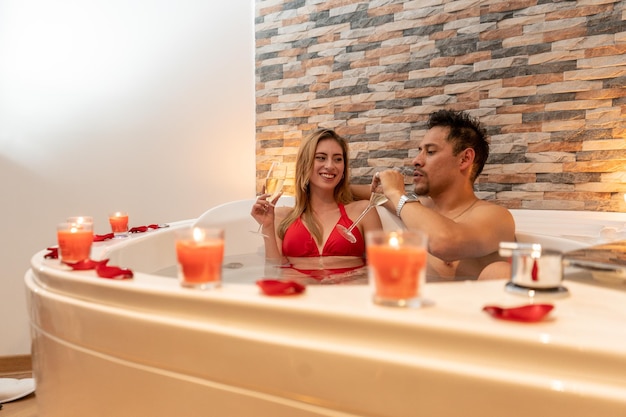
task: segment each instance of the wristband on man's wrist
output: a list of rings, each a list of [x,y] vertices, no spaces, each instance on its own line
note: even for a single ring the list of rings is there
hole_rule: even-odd
[[[402,211],[402,209],[406,203],[410,203],[414,201],[416,201],[410,198],[405,194],[400,195],[400,200],[398,200],[398,204],[396,207],[396,216],[400,217],[400,215]]]
[[[398,204],[396,208],[396,215],[401,218],[401,212],[403,208],[406,203],[417,202],[418,200],[414,198],[411,198],[406,195],[402,195],[399,200]]]

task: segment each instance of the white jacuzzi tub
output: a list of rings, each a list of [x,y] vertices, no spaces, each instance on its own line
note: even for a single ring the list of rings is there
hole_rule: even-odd
[[[33,338],[33,360],[40,416],[255,416],[288,417],[311,416],[390,416],[441,415],[481,416],[486,415],[623,416],[626,404],[626,291],[594,285],[583,272],[570,272],[565,284],[572,294],[568,298],[549,300],[556,306],[548,321],[532,324],[496,321],[480,310],[485,304],[517,305],[529,300],[504,291],[504,281],[466,282],[426,284],[426,296],[434,305],[416,310],[385,308],[371,304],[368,286],[309,286],[303,295],[292,297],[265,297],[251,282],[267,274],[261,263],[260,243],[246,231],[255,229],[252,222],[219,216],[221,224],[238,224],[227,239],[228,260],[240,259],[244,268],[225,270],[225,286],[217,291],[202,292],[182,288],[169,276],[174,260],[172,231],[194,221],[173,222],[172,227],[133,237],[123,242],[97,243],[93,257],[110,257],[110,264],[129,267],[136,271],[134,280],[118,281],[96,278],[94,271],[70,272],[59,267],[58,261],[42,259],[45,251],[35,254],[26,277]],[[577,248],[600,240],[594,234],[609,222],[620,224],[622,217],[585,220],[587,234],[551,233],[545,222],[558,229],[549,212],[515,213],[523,237],[543,244]],[[539,232],[531,230],[531,220],[540,224]]]

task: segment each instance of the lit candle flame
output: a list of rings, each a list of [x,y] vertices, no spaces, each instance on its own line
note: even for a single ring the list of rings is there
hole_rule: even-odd
[[[195,242],[199,242],[203,241],[205,237],[205,232],[201,229],[196,227],[194,228],[193,229],[193,239]]]

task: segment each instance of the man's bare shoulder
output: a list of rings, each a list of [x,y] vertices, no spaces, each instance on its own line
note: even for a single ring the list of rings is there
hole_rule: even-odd
[[[475,208],[480,208],[480,210],[481,214],[487,213],[490,215],[498,214],[503,216],[506,218],[512,218],[512,214],[510,212],[507,208],[490,201],[484,200],[479,200]]]
[[[488,225],[491,230],[498,230],[507,236],[515,232],[515,224],[513,216],[508,209],[495,203],[489,201],[479,200],[474,208],[465,218],[460,221],[461,223],[472,224],[476,227],[482,227]]]

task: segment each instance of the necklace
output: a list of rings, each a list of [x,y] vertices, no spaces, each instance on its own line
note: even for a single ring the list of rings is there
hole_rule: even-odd
[[[451,220],[455,220],[464,214],[474,206],[474,205],[480,200],[476,199],[472,202],[473,203],[466,208],[459,214],[452,218]]]
[[[479,200],[477,199],[475,199],[472,203],[459,214],[452,218],[451,220],[455,220],[464,214],[472,208]],[[453,266],[453,262],[449,261],[444,261],[444,264],[449,267]]]

